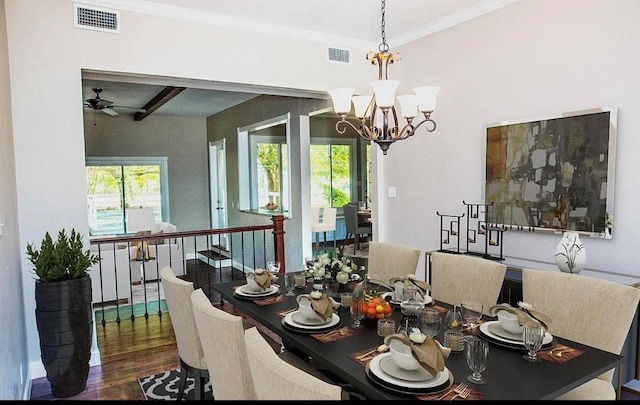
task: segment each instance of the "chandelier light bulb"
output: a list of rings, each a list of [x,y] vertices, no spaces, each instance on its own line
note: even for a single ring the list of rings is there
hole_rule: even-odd
[[[372,95],[361,95],[359,96],[353,96],[352,99],[354,107],[355,116],[360,119],[371,116],[372,103],[373,99]]]
[[[422,87],[418,87],[413,89],[416,94],[418,98],[418,103],[420,111],[424,113],[427,112],[431,112],[435,111],[437,98],[440,88],[439,86],[426,86]]]
[[[334,110],[338,115],[347,114],[351,111],[351,98],[354,92],[354,88],[339,88],[328,91],[332,99]]]

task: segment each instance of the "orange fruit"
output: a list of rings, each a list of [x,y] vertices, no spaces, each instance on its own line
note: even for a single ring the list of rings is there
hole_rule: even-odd
[[[385,317],[385,314],[383,313],[377,313],[376,316],[377,319],[381,319]]]
[[[374,307],[369,307],[367,310],[367,316],[371,318],[375,317],[376,315],[376,308]]]
[[[384,314],[388,314],[387,315],[391,313],[392,311],[392,309],[390,305],[386,305],[384,308]]]
[[[378,304],[376,307],[376,313],[379,314],[384,313],[384,309],[383,305]]]

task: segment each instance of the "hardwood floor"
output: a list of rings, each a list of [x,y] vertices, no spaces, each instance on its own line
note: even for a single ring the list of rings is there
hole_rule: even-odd
[[[177,347],[169,313],[160,314],[154,313],[147,318],[139,317],[132,321],[128,319],[119,322],[108,322],[104,327],[99,324],[96,329],[96,336],[102,365],[91,367],[86,390],[75,396],[64,398],[56,398],[52,396],[49,381],[44,377],[32,380],[31,399],[36,400],[145,400],[138,382],[139,378],[169,370],[179,368],[179,361]],[[200,262],[193,261],[187,265],[187,274],[184,278],[195,283],[196,288],[202,287],[215,305],[230,313],[242,316],[278,342],[280,338],[226,302],[220,307],[220,296],[208,288],[207,282],[231,281],[231,269],[225,269],[220,271]],[[243,275],[237,271],[234,276],[237,279]]]
[[[75,396],[64,398],[54,398],[51,393],[50,385],[46,377],[32,380],[31,400],[145,400],[138,382],[139,378],[151,375],[179,367],[177,347],[169,313],[161,314],[150,314],[148,318],[140,317],[132,321],[128,319],[120,322],[108,322],[105,327],[97,326],[97,339],[102,365],[90,368],[86,390]],[[218,269],[214,269],[200,262],[188,263],[186,279],[195,282],[196,289],[202,287],[206,294],[208,290],[207,279],[214,283],[231,280],[231,269],[223,269],[221,276]],[[241,316],[280,343],[279,337],[226,302],[220,307],[220,295],[209,290],[209,296],[214,304],[228,312]],[[622,388],[622,400],[640,400],[640,393]],[[235,278],[242,277],[241,273],[235,273]]]

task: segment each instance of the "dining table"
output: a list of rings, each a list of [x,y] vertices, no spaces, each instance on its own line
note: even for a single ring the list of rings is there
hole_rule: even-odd
[[[237,280],[212,285],[213,289],[220,293],[223,299],[279,336],[286,350],[295,351],[311,358],[321,367],[325,368],[346,384],[352,390],[368,399],[397,400],[434,399],[434,397],[424,396],[391,388],[374,380],[368,365],[356,360],[354,355],[375,349],[385,342],[377,333],[376,320],[364,319],[362,329],[351,329],[353,321],[348,308],[340,307],[335,312],[340,321],[334,326],[350,333],[333,340],[324,340],[310,333],[302,333],[285,326],[283,314],[290,313],[298,307],[296,296],[286,296],[282,273],[276,285],[282,286],[274,296],[258,299],[235,293],[236,289],[246,284],[246,280]],[[491,400],[507,400],[511,399],[540,400],[553,399],[615,367],[622,362],[622,356],[555,336],[551,345],[571,349],[578,355],[562,362],[544,360],[536,363],[529,362],[523,359],[526,350],[490,341],[487,368],[482,374],[488,382],[482,386],[468,383],[467,376],[471,374],[464,353],[451,353],[445,360],[445,366],[449,371],[452,384],[447,391],[452,391],[456,384],[464,382],[474,390],[474,399]],[[430,305],[442,311],[443,318],[452,305],[434,300]],[[401,320],[401,309],[395,306],[390,316],[399,325]],[[313,289],[310,281],[302,288],[295,289],[296,294],[308,293]],[[484,315],[480,322],[490,322],[496,319]],[[443,344],[443,330],[434,338]],[[553,347],[549,346],[542,349],[551,351]]]

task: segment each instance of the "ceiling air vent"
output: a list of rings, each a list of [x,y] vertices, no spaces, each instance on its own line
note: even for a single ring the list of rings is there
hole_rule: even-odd
[[[350,63],[350,50],[341,48],[332,47],[328,47],[328,60],[330,61],[344,63]]]
[[[74,11],[74,25],[76,28],[80,28],[115,33],[119,33],[119,12],[116,10],[112,10],[79,4],[75,4]]]

